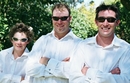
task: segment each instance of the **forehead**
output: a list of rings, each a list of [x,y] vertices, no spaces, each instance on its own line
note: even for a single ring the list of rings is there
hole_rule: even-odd
[[[23,32],[16,32],[14,35],[14,37],[21,38],[26,38],[27,37],[25,33]]]
[[[69,14],[68,10],[65,8],[56,8],[55,10],[54,8],[53,15],[54,16],[68,16]]]
[[[110,10],[103,10],[98,13],[98,18],[99,16],[110,17],[115,17],[116,15],[116,13],[114,11]]]

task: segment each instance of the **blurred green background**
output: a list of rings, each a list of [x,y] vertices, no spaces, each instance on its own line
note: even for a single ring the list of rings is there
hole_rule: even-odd
[[[97,28],[94,22],[95,14],[95,2],[93,1],[89,1],[89,5],[88,3],[86,7],[86,5],[84,2],[84,0],[0,0],[0,50],[2,50],[8,48],[12,46],[8,37],[10,27],[19,22],[22,22],[28,25],[33,27],[34,35],[35,33],[34,41],[31,42],[28,46],[29,50],[31,50],[32,46],[37,39],[42,35],[44,35],[51,31],[52,29],[51,14],[51,10],[52,6],[56,3],[61,2],[68,4],[70,6],[72,13],[72,19],[70,27],[71,27],[75,34],[79,37],[84,39],[95,35],[97,31]],[[123,39],[130,43],[130,16],[130,9],[129,4],[130,6],[130,0],[104,0],[105,3],[109,4],[114,3],[119,8],[120,12],[121,21],[120,25],[116,28],[116,34],[118,37]],[[77,8],[77,4],[78,2],[81,6]]]

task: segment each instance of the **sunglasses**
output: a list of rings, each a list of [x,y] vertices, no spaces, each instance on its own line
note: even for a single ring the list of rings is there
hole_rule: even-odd
[[[27,42],[28,40],[28,38],[24,38],[20,39],[13,37],[12,38],[13,41],[17,41],[20,40],[22,42]]]
[[[104,22],[107,18],[107,22],[112,23],[116,21],[114,20],[118,20],[116,18],[112,17],[106,17],[108,18],[103,17],[99,17],[95,20],[98,20],[98,22]]]
[[[69,16],[58,17],[54,16],[51,18],[55,21],[58,21],[60,19],[62,21],[66,21]]]

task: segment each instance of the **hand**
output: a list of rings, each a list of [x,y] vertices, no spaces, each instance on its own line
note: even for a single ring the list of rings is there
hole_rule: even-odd
[[[110,71],[112,74],[120,74],[120,70],[119,67],[116,68]]]
[[[41,57],[40,61],[38,61],[42,64],[47,65],[47,64],[50,59],[50,58],[45,57]]]
[[[63,60],[61,61],[68,62],[70,59],[70,57],[68,57]]]
[[[21,81],[25,80],[23,79],[25,78],[21,76]]]
[[[86,74],[86,73],[89,68],[90,67],[86,67],[85,64],[81,70],[81,71],[85,76]]]

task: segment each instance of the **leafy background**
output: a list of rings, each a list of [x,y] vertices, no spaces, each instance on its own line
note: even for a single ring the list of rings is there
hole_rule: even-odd
[[[42,35],[46,34],[52,30],[51,13],[51,9],[54,4],[59,2],[63,2],[69,5],[72,11],[72,20],[70,26],[75,34],[79,37],[84,39],[95,35],[97,31],[97,28],[94,22],[95,12],[95,5],[94,1],[90,1],[90,4],[87,6],[90,8],[86,8],[86,7],[83,1],[85,0],[1,0],[0,3],[0,50],[8,48],[12,46],[8,37],[10,27],[11,27],[18,22],[22,22],[28,25],[33,27],[34,35],[35,33],[34,41],[31,42],[28,46],[28,47],[31,51],[31,48],[35,41]],[[130,43],[130,28],[129,30],[130,24],[130,17],[129,19],[130,13],[130,9],[129,4],[130,6],[130,1],[128,0],[104,0],[105,3],[109,4],[113,3],[116,4],[120,11],[121,22],[119,26],[116,29],[116,34],[118,37],[123,39]],[[79,2],[80,2],[82,6],[80,8],[76,8],[76,3]]]

